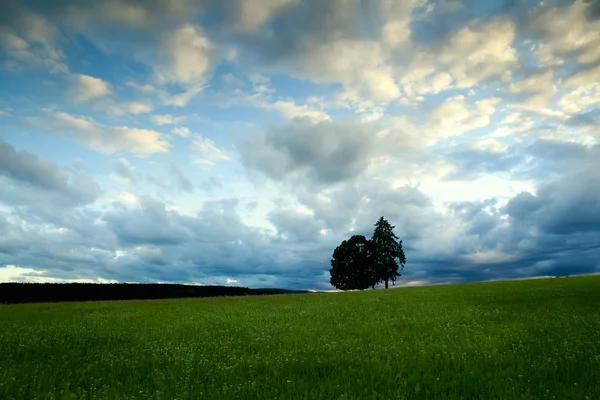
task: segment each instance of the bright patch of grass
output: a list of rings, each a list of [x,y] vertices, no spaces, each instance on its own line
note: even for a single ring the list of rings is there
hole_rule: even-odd
[[[383,399],[597,399],[600,388],[600,276],[340,293],[235,298],[11,305],[0,306],[0,399]]]

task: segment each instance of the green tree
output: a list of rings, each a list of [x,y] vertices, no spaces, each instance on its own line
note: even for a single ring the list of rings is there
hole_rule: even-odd
[[[402,248],[402,240],[398,241],[398,237],[394,234],[393,230],[396,226],[392,226],[383,216],[376,222],[372,240],[371,238],[372,248],[371,266],[375,271],[375,275],[378,283],[384,280],[386,290],[388,287],[388,282],[391,280],[394,285],[396,278],[401,276],[400,272],[403,268],[406,262],[405,255]]]
[[[361,235],[354,235],[349,240],[345,240],[334,250],[331,264],[330,275],[331,273],[330,283],[338,289],[345,290],[357,289],[361,290],[373,287],[379,280],[373,268],[371,268],[372,250],[371,242]]]

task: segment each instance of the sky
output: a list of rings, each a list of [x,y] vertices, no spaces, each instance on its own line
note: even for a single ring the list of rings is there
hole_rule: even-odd
[[[594,273],[600,270],[600,1],[458,0],[89,0],[24,1],[2,0],[0,10],[0,281],[53,282],[163,282],[327,290],[332,249],[354,234],[371,235],[377,218],[385,216],[403,241],[407,262],[398,286]]]

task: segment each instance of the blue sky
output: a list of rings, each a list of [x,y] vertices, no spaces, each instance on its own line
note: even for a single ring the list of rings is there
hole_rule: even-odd
[[[7,0],[0,9],[0,281],[172,282],[329,290],[329,261],[334,247],[354,233],[370,235],[377,217],[386,216],[404,242],[408,262],[399,285],[411,285],[600,272],[600,145],[600,1],[349,0],[189,0],[23,1]]]

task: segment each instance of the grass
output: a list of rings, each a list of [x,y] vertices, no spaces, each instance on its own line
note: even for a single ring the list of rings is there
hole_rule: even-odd
[[[600,276],[456,285],[359,292],[207,299],[7,305],[0,306],[0,399],[435,399],[599,399],[600,387]]]

